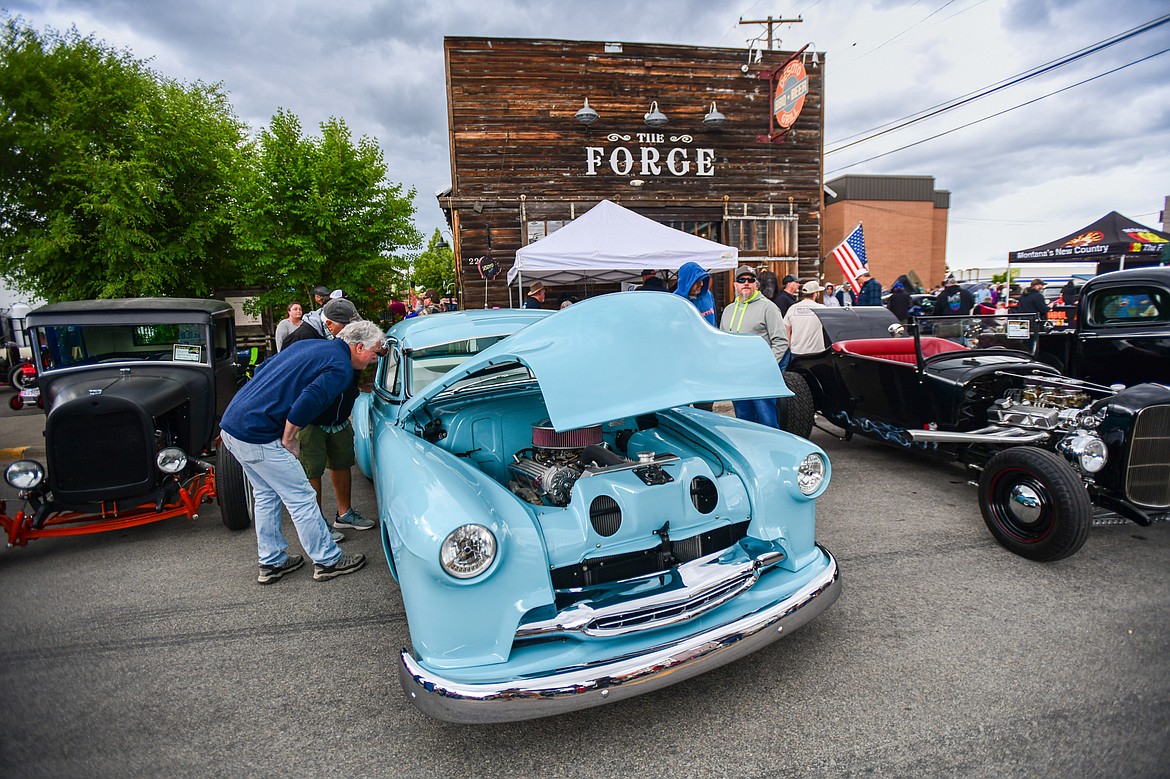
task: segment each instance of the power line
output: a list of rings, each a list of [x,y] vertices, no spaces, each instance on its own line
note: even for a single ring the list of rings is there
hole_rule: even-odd
[[[1111,74],[1169,52],[1170,47],[1113,69],[1011,107],[915,142],[835,169],[825,174],[826,176],[902,151],[999,116],[1032,104]]]
[[[827,150],[826,156],[903,128],[970,103],[1086,57],[1153,29],[1170,21],[1170,15],[1165,15],[1132,29],[1103,40],[1054,60],[1003,80],[908,116],[854,134],[832,143],[840,143],[855,138],[859,139]]]

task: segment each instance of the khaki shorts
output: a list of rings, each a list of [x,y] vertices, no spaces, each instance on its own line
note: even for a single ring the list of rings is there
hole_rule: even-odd
[[[341,431],[330,433],[313,424],[300,430],[296,435],[300,445],[300,454],[298,458],[308,478],[313,479],[321,478],[326,467],[330,470],[347,470],[355,464],[354,435],[352,425],[348,425]]]

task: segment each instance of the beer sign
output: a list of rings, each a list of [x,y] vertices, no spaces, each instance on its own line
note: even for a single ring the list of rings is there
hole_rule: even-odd
[[[789,62],[784,68],[776,82],[773,104],[773,114],[778,127],[785,129],[790,128],[799,117],[809,90],[809,79],[802,61],[798,58]]]

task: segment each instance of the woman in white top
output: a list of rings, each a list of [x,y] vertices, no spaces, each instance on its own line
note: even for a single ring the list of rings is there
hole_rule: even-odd
[[[301,304],[294,301],[289,304],[287,310],[287,317],[279,322],[276,330],[275,337],[276,346],[278,353],[282,348],[284,339],[302,324],[303,310]]]

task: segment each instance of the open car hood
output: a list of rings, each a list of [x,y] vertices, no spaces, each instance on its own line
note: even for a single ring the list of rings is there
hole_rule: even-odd
[[[472,357],[409,400],[403,407],[403,416],[413,413],[457,382],[497,366],[518,362],[526,366],[540,383],[552,426],[561,431],[698,402],[790,396],[769,346],[762,337],[722,333],[709,325],[690,302],[677,295],[659,292],[630,292],[604,295],[575,304],[525,328]]]

